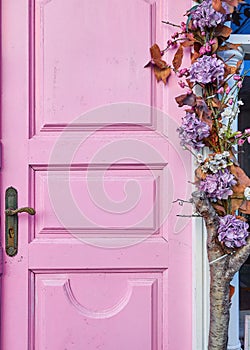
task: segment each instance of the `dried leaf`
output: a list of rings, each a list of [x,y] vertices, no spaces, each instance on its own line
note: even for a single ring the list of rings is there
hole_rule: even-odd
[[[184,54],[182,45],[180,45],[175,54],[172,62],[173,66],[176,70],[179,69],[182,63],[183,55]]]
[[[211,115],[212,113],[203,99],[204,98],[198,97],[196,99],[196,106],[195,110],[200,120],[208,124],[211,130],[212,130],[213,121]]]
[[[154,71],[157,81],[158,82],[162,80],[166,86],[166,84],[168,79],[171,74],[171,69],[172,68],[168,67],[161,69],[156,66],[154,66]]]
[[[236,177],[237,183],[232,189],[233,191],[233,195],[231,200],[232,210],[234,212],[239,209],[241,211],[245,213],[250,213],[250,202],[244,200],[244,192],[245,188],[250,186],[250,179],[240,167],[233,164],[230,168],[231,173]]]
[[[191,63],[193,64],[200,56],[200,54],[196,52],[195,52],[191,54]]]
[[[215,43],[211,45],[213,46],[210,48],[212,48],[211,53],[212,54],[216,52],[219,46],[218,41],[218,39],[216,38],[214,38]]]
[[[214,10],[223,14],[227,13],[226,12],[223,6],[222,5],[222,1],[220,0],[212,0],[212,5]]]
[[[226,41],[225,45],[219,47],[218,50],[219,51],[235,50],[239,50],[237,49],[242,45],[240,44],[235,44],[227,42]]]
[[[242,0],[224,0],[224,2],[225,2],[230,6],[237,7],[239,3],[245,2]]]
[[[198,167],[195,171],[195,176],[196,180],[204,180],[206,178],[206,174],[202,171],[200,167]]]
[[[219,25],[215,28],[215,32],[214,35],[218,37],[228,38],[230,35],[232,31],[232,29],[224,25]]]
[[[237,69],[237,72],[241,66],[241,65],[243,61],[244,60],[241,60],[237,61],[236,67]]]
[[[191,106],[195,106],[196,102],[196,97],[193,93],[191,94],[183,94],[179,96],[178,95],[175,99],[178,104],[179,107],[181,107],[185,105]]]
[[[231,299],[235,292],[235,287],[234,286],[230,284],[229,287],[229,299],[231,302]]]
[[[150,49],[151,57],[153,62],[157,67],[161,69],[166,68],[167,65],[165,61],[161,59],[162,56],[161,51],[158,45],[156,44],[154,44]]]
[[[194,40],[190,40],[188,39],[184,41],[183,41],[181,45],[184,47],[190,47],[194,45]]]
[[[216,203],[212,203],[213,208],[214,208],[218,215],[222,216],[226,215],[226,211],[224,207],[223,206],[223,205]]]
[[[211,99],[212,105],[212,106],[216,108],[220,108],[221,106],[221,102],[218,98],[214,97]]]
[[[228,75],[233,74],[235,74],[237,72],[238,68],[235,66],[230,66],[226,64],[225,65],[225,71],[224,75],[225,79]]]

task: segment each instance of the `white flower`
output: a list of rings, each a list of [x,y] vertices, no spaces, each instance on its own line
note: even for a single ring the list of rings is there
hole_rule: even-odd
[[[250,187],[246,187],[244,191],[244,197],[247,199],[245,200],[250,200]]]
[[[225,133],[226,133],[227,129],[227,126],[223,124],[219,131],[219,137],[222,138],[223,138]]]
[[[228,106],[230,107],[225,108],[223,112],[221,113],[221,117],[228,118],[230,118],[231,117],[233,112],[232,107]]]
[[[230,152],[226,151],[224,151],[223,154],[223,158],[229,157],[230,156]]]
[[[204,158],[202,154],[200,153],[198,153],[197,156],[197,161],[198,163],[202,163],[204,160]]]
[[[240,100],[236,103],[240,106],[244,105],[243,101],[241,100]]]

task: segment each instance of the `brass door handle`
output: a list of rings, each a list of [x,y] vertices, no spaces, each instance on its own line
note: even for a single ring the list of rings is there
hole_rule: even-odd
[[[12,187],[6,188],[5,199],[5,250],[7,255],[11,257],[15,256],[18,251],[18,214],[25,212],[31,215],[33,215],[36,213],[34,209],[30,207],[26,207],[18,208],[18,194],[16,189]]]
[[[10,209],[10,208],[5,210],[5,212],[7,216],[11,216],[15,215],[19,213],[25,212],[31,215],[35,215],[36,211],[33,208],[29,207],[25,207],[17,209],[13,210],[15,209]]]

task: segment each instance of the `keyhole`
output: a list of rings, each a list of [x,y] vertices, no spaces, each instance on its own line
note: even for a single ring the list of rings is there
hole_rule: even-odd
[[[13,238],[14,236],[14,231],[13,227],[10,227],[9,230],[9,238]]]

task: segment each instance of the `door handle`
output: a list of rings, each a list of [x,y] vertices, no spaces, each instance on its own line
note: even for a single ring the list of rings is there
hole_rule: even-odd
[[[35,215],[36,212],[33,208],[27,207],[18,208],[18,194],[16,189],[12,187],[6,188],[5,199],[5,249],[7,255],[12,257],[16,255],[18,251],[18,214],[25,212],[31,215]]]
[[[10,209],[11,208],[5,210],[5,212],[7,216],[11,216],[15,215],[19,213],[25,212],[31,215],[35,215],[35,213],[36,213],[34,209],[30,207],[22,207],[24,208],[14,209],[16,210]]]

